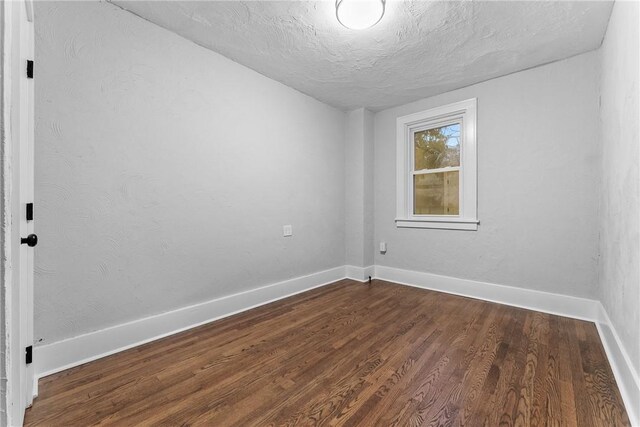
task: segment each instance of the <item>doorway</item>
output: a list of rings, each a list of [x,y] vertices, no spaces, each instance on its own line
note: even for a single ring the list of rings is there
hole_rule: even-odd
[[[37,391],[31,361],[31,353],[33,342],[33,278],[34,248],[37,243],[37,237],[34,233],[34,211],[33,207],[34,185],[34,47],[33,4],[31,0],[2,2],[2,114],[2,273],[3,327],[2,342],[4,356],[2,366],[5,380],[2,385],[7,426],[21,425],[25,409],[30,406]]]

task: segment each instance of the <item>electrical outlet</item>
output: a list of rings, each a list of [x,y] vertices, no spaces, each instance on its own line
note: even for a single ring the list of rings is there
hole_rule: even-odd
[[[292,225],[284,225],[283,228],[283,237],[289,237],[293,235],[292,229]]]

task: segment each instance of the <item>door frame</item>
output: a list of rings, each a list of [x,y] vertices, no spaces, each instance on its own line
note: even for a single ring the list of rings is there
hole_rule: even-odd
[[[2,26],[1,42],[2,72],[1,110],[2,116],[0,130],[2,161],[0,168],[1,193],[0,228],[0,264],[2,307],[0,307],[3,334],[0,338],[2,371],[4,378],[0,387],[3,391],[0,404],[0,424],[19,427],[23,422],[25,409],[30,405],[37,388],[33,378],[33,368],[26,365],[25,358],[25,346],[33,344],[33,296],[32,281],[26,284],[21,269],[25,252],[20,243],[21,234],[25,232],[23,220],[25,211],[23,198],[25,183],[21,176],[25,163],[33,171],[33,158],[30,154],[26,160],[21,154],[27,137],[33,139],[33,81],[26,82],[26,58],[33,59],[33,5],[30,0],[6,0],[0,3]]]

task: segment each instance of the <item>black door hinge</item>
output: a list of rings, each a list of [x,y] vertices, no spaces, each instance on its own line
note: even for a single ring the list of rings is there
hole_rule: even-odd
[[[27,60],[27,78],[33,79],[34,71],[34,61],[32,60]]]
[[[32,346],[28,346],[25,350],[25,354],[26,364],[31,364],[32,362]]]
[[[33,203],[27,203],[26,206],[26,220],[28,221],[32,221],[34,218],[34,207]]]

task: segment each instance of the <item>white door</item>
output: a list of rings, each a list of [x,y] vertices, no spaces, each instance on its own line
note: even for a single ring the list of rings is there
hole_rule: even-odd
[[[2,112],[4,129],[2,135],[7,162],[2,165],[4,173],[3,192],[6,202],[3,212],[11,226],[3,233],[3,248],[5,252],[3,263],[6,283],[7,315],[6,319],[7,329],[6,337],[8,350],[6,356],[7,390],[7,420],[10,426],[21,425],[25,410],[33,401],[34,389],[33,364],[27,364],[27,348],[33,345],[33,268],[35,244],[34,221],[27,218],[27,204],[34,202],[34,79],[27,76],[28,62],[33,60],[34,48],[33,5],[30,0],[2,1],[3,39],[3,62],[2,95],[5,101]]]
[[[34,209],[27,209],[29,205],[34,208],[34,74],[34,46],[33,5],[32,0],[22,0],[21,20],[21,51],[23,71],[19,74],[20,82],[20,204],[21,213],[20,222],[21,251],[20,255],[21,307],[21,337],[23,349],[32,348],[33,342],[33,316],[34,252],[37,238],[34,232]],[[25,371],[24,384],[24,402],[26,408],[32,404],[34,393],[34,380],[33,363],[27,364],[25,353],[24,367]]]

